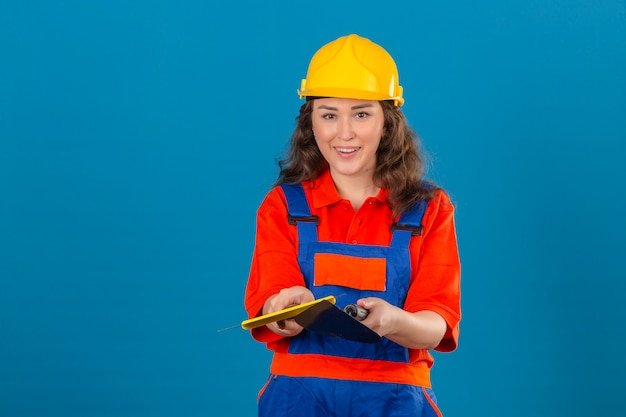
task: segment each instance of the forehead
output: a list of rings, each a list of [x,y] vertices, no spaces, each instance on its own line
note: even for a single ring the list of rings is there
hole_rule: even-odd
[[[322,108],[322,109],[326,109],[349,110],[363,108],[381,108],[380,102],[375,100],[366,100],[347,98],[320,98],[314,100],[313,105],[314,110]]]

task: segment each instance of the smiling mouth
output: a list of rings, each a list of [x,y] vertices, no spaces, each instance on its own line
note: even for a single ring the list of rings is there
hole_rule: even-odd
[[[337,152],[348,154],[353,153],[359,150],[361,148],[348,148],[336,147],[335,150],[339,151]]]

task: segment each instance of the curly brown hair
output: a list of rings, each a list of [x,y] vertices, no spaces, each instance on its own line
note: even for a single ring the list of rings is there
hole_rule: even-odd
[[[401,215],[420,200],[427,200],[433,197],[438,188],[424,179],[424,157],[419,136],[408,124],[402,110],[391,101],[380,101],[384,114],[384,132],[377,150],[377,165],[372,179],[377,186],[388,189],[389,194],[388,201],[395,215]],[[275,185],[286,183],[291,184],[315,180],[328,166],[316,143],[312,130],[312,121],[313,99],[308,99],[301,107],[296,120],[297,124],[290,138],[290,144],[284,159],[278,161],[280,172]]]

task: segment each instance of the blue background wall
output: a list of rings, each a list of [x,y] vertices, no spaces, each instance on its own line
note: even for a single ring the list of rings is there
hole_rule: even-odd
[[[457,205],[458,236],[463,266],[463,319],[460,346],[454,354],[439,354],[432,378],[445,416],[502,416],[621,415],[626,414],[624,341],[626,250],[624,142],[626,138],[626,4],[622,1],[395,2],[349,1],[336,3],[164,1],[87,1],[40,2],[0,0],[0,416],[180,416],[255,415],[257,391],[265,381],[271,356],[240,329],[217,332],[246,318],[242,301],[254,236],[255,211],[278,172],[274,161],[286,145],[300,102],[295,93],[312,54],[323,44],[347,33],[359,33],[384,46],[396,58],[407,103],[403,109],[433,158],[429,175],[449,190]]]

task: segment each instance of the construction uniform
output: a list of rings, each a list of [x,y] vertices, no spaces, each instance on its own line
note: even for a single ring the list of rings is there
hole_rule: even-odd
[[[387,191],[382,189],[376,197],[368,198],[356,212],[337,192],[327,170],[313,182],[305,182],[301,185],[276,187],[269,193],[258,211],[256,246],[246,293],[246,307],[251,318],[259,314],[266,299],[284,288],[299,285],[308,287],[316,298],[334,294],[339,308],[365,297],[377,297],[411,312],[430,310],[442,316],[449,327],[437,350],[448,351],[456,349],[460,316],[459,288],[460,270],[453,216],[453,207],[445,193],[439,191],[431,201],[418,204],[399,219],[394,219],[387,202]],[[252,329],[252,336],[274,351],[270,378],[259,394],[259,416],[440,416],[429,380],[433,359],[427,350],[405,348],[384,337],[380,343],[362,343],[323,335],[305,330],[291,338],[284,338],[263,327]]]

